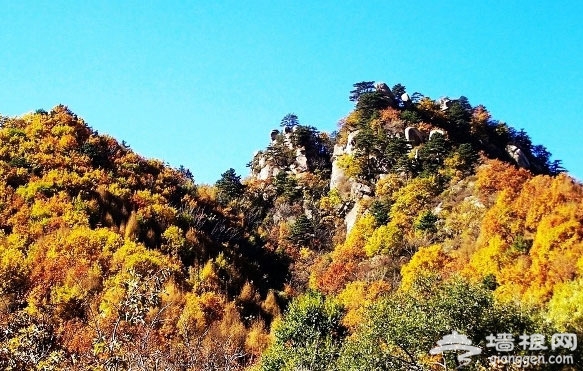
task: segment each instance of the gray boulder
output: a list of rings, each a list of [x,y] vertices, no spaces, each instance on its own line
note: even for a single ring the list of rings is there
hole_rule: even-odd
[[[430,141],[432,137],[437,134],[441,134],[443,136],[447,135],[445,134],[447,133],[443,130],[439,129],[435,129],[431,130],[429,135],[429,139]]]
[[[291,169],[295,174],[302,173],[308,171],[308,161],[306,155],[304,146],[299,148],[296,148],[296,160]]]
[[[377,91],[388,95],[388,94],[392,94],[391,90],[390,89],[386,83],[382,82],[377,82],[379,83],[375,84],[375,88]]]
[[[382,82],[378,82],[375,86],[376,91],[381,93],[385,96],[389,98],[391,104],[395,101],[395,97],[391,90],[386,83]]]
[[[524,153],[522,149],[517,146],[513,144],[511,144],[506,146],[506,151],[515,162],[518,166],[523,168],[528,169],[532,166],[531,165],[527,157]]]
[[[438,102],[442,111],[445,111],[450,108],[453,101],[451,100],[447,97],[441,97]]]
[[[361,198],[365,195],[372,195],[372,190],[370,186],[357,182],[356,182],[352,184],[350,192],[351,198],[357,200]]]
[[[413,127],[407,127],[405,130],[405,136],[406,140],[410,142],[413,146],[416,146],[422,143],[423,143],[424,139],[423,134],[417,129]]]

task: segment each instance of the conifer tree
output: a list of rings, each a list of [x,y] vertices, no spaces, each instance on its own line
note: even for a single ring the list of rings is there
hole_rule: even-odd
[[[220,179],[216,182],[217,192],[217,198],[218,202],[224,206],[234,199],[242,194],[244,188],[240,181],[240,176],[238,176],[233,168],[230,168],[222,174]]]

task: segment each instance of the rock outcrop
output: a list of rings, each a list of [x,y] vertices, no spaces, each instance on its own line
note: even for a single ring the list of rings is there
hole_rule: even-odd
[[[297,174],[304,173],[308,171],[308,160],[306,156],[306,153],[305,148],[301,147],[297,147],[299,148],[295,148],[295,162],[290,166],[290,170],[295,174]]]
[[[260,180],[266,180],[272,177],[275,177],[282,170],[276,166],[275,166],[268,162],[264,156],[260,156],[259,159],[258,165],[259,167],[259,171],[255,174],[254,175]]]
[[[405,130],[405,136],[406,140],[410,142],[413,147],[417,146],[424,142],[424,135],[417,129],[413,127],[407,127]]]
[[[348,234],[353,227],[359,215],[362,214],[362,206],[359,202],[355,202],[351,209],[348,212],[345,216],[344,220],[346,227],[346,233]]]
[[[524,153],[522,149],[517,146],[513,144],[510,144],[506,146],[506,151],[518,166],[526,169],[530,169],[531,165],[530,162],[527,157]]]
[[[280,171],[288,171],[296,175],[301,175],[309,171],[311,164],[316,163],[319,158],[314,158],[314,156],[321,156],[321,154],[307,151],[306,147],[298,144],[298,139],[296,135],[299,126],[287,126],[280,131],[276,129],[270,131],[270,143],[266,151],[259,151],[255,153],[251,162],[251,176],[261,180],[266,180],[277,175]]]
[[[392,99],[393,100],[395,100],[395,97],[391,90],[386,83],[382,82],[380,82],[375,85],[375,87],[376,91],[381,93],[386,96]]]
[[[349,197],[351,192],[352,182],[347,176],[343,168],[339,164],[338,159],[344,155],[353,155],[355,148],[355,138],[359,131],[353,131],[348,136],[346,145],[335,145],[332,158],[332,166],[330,182],[330,189],[336,189],[344,200]]]
[[[272,142],[276,140],[276,139],[279,134],[279,130],[275,129],[271,131],[270,136]]]
[[[438,129],[432,129],[429,134],[429,136],[428,140],[431,140],[434,135],[439,134],[443,136],[446,136],[446,132],[444,130]]]
[[[442,111],[445,111],[450,108],[453,102],[452,100],[447,97],[443,97],[439,99],[438,103]]]

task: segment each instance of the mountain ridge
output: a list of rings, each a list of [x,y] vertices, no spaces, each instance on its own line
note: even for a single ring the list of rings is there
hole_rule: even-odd
[[[270,144],[250,161],[251,176],[244,179],[229,168],[214,185],[196,185],[188,168],[173,169],[157,160],[141,158],[125,143],[99,134],[64,106],[12,118],[3,117],[0,129],[0,269],[2,300],[0,308],[0,364],[6,369],[154,369],[248,369],[273,370],[305,368],[322,370],[385,369],[436,369],[435,362],[455,363],[453,358],[439,359],[428,352],[438,340],[453,329],[466,335],[485,350],[486,334],[503,332],[551,334],[560,330],[581,333],[581,318],[576,314],[583,277],[583,186],[566,175],[544,147],[532,145],[529,136],[491,118],[484,106],[471,106],[466,98],[433,100],[417,93],[409,96],[403,87],[363,81],[350,93],[355,106],[334,134],[301,124],[294,113],[283,117],[280,130],[270,132]],[[472,367],[488,367],[487,351]]]

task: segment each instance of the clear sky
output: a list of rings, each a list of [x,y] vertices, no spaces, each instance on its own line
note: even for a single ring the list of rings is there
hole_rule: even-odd
[[[276,128],[284,115],[293,111],[301,122],[328,131],[335,130],[338,121],[353,108],[348,96],[354,82],[365,80],[383,81],[391,86],[402,82],[410,93],[417,91],[433,98],[467,96],[472,105],[484,104],[496,119],[527,130],[535,144],[544,144],[576,178],[583,180],[583,104],[583,48],[583,1],[188,1],[0,1],[2,16],[0,36],[0,114],[12,116],[63,103],[95,129],[126,141],[143,156],[160,158],[176,168],[181,164],[192,170],[197,182],[213,183],[230,166],[244,176],[253,152],[267,146],[270,129]]]

